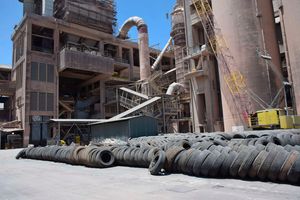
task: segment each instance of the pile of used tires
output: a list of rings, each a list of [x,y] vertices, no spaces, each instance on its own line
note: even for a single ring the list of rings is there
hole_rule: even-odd
[[[126,166],[137,167],[148,167],[151,175],[160,175],[168,173],[181,173],[193,176],[201,177],[222,178],[233,178],[300,184],[300,133],[298,130],[282,131],[275,131],[246,132],[233,134],[221,133],[199,134],[173,134],[151,137],[142,137],[129,140],[126,145],[116,145],[98,144],[98,146],[78,147],[59,147],[55,146],[25,149],[19,153],[18,157],[68,163],[68,164],[83,165],[90,167]],[[105,152],[110,155],[101,157],[101,152]]]
[[[81,165],[85,166],[90,167],[104,168],[113,166],[114,162],[115,162],[115,158],[110,150],[106,148],[102,147],[90,146],[86,147],[80,146],[46,146],[48,147],[27,148],[20,151],[16,157],[17,159],[21,158],[41,160],[58,162],[75,165]]]

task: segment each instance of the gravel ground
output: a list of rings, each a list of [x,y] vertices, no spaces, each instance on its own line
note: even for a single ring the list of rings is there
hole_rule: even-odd
[[[170,199],[174,200],[181,199],[200,199],[245,200],[293,199],[300,200],[300,187],[290,185],[262,182],[246,181],[227,179],[205,179],[178,174],[174,174],[165,176],[151,176],[147,169],[122,167],[115,167],[107,169],[95,169],[78,166],[74,166],[58,163],[30,160],[16,160],[14,157],[20,150],[1,150],[0,155],[0,200],[63,200],[70,199],[75,200],[84,199],[88,200],[101,199],[105,200],[110,199],[128,199],[132,200],[137,199],[141,200],[152,199],[157,199],[161,200]]]

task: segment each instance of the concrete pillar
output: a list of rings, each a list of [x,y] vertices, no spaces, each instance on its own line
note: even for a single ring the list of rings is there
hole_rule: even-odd
[[[104,56],[104,42],[103,41],[99,41],[99,51],[102,56]]]
[[[100,108],[101,118],[104,119],[105,117],[105,97],[106,99],[105,95],[106,91],[105,93],[105,82],[106,81],[102,80],[100,82]]]
[[[118,52],[117,57],[118,57],[122,59],[123,59],[122,54],[122,46],[118,46],[118,50],[117,54]]]
[[[298,116],[300,113],[300,92],[299,94],[300,88],[300,39],[299,35],[300,29],[300,11],[299,13],[300,5],[300,0],[282,0],[282,7],[280,8],[281,16],[282,16],[281,21],[283,28],[283,32],[285,36],[285,44],[287,52],[286,51],[287,59],[287,63],[289,71],[289,78],[293,85],[294,94],[295,102],[294,101]]]
[[[129,75],[129,80],[133,80],[133,73],[134,59],[133,52],[133,48],[130,48],[130,53],[129,60],[130,64]]]

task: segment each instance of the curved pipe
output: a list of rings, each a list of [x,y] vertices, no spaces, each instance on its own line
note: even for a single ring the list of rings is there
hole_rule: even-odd
[[[151,67],[151,69],[156,70],[157,70],[159,64],[162,59],[164,54],[167,50],[168,48],[172,43],[173,38],[171,36],[166,45],[159,55],[154,63]]]
[[[168,88],[168,89],[166,93],[168,95],[172,95],[177,91],[184,91],[185,88],[184,85],[179,83],[173,82]]]
[[[147,32],[147,25],[142,18],[135,16],[133,17],[131,17],[126,20],[121,27],[119,31],[119,35],[117,37],[121,38],[122,39],[126,39],[127,37],[127,35],[130,29],[134,26],[136,26],[139,32],[139,29],[145,27]]]
[[[140,78],[141,80],[145,80],[150,77],[151,74],[150,61],[149,55],[150,57],[149,45],[148,30],[147,25],[142,18],[135,16],[131,17],[125,21],[120,30],[119,33],[118,37],[122,39],[126,39],[129,31],[133,26],[136,26],[138,30],[138,40],[139,50],[140,70]]]

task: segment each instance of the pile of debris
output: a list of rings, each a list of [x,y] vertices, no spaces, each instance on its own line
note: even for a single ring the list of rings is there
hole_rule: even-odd
[[[234,178],[267,181],[296,184],[300,184],[300,132],[293,129],[292,131],[247,132],[232,134],[221,133],[205,134],[174,134],[152,137],[144,137],[132,139],[125,145],[114,145],[86,146],[88,147],[76,146],[62,147],[54,146],[31,148],[23,149],[17,156],[17,158],[26,158],[52,161],[84,166],[101,168],[114,166],[147,167],[152,175],[161,175],[171,173],[181,173],[193,176],[201,177],[220,178]]]

